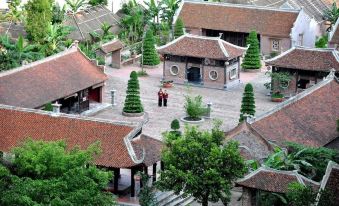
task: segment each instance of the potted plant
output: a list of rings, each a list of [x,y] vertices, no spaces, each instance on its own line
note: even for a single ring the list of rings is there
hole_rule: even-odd
[[[282,102],[284,99],[284,95],[279,92],[281,91],[275,91],[277,92],[273,92],[271,96],[272,103],[273,102]]]
[[[171,88],[173,85],[173,81],[171,80],[165,80],[161,81],[163,87],[166,88]]]
[[[182,121],[190,123],[199,123],[204,121],[203,115],[206,111],[206,109],[202,104],[202,96],[199,95],[194,97],[188,96],[184,97],[186,98],[185,106],[184,107],[186,111],[187,116],[181,118],[181,122]]]

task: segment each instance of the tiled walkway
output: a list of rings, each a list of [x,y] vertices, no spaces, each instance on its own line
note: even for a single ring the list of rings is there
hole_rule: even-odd
[[[153,69],[146,69],[149,76],[139,78],[141,89],[141,99],[145,109],[149,116],[149,122],[143,128],[143,133],[151,136],[155,138],[161,139],[163,132],[170,129],[170,122],[175,118],[179,119],[185,115],[184,107],[185,95],[201,95],[205,104],[209,102],[213,102],[212,111],[212,119],[200,124],[200,128],[207,129],[212,128],[213,119],[219,119],[223,121],[222,129],[226,131],[231,129],[237,125],[240,112],[241,101],[243,92],[244,84],[241,84],[227,91],[193,87],[189,87],[182,85],[174,85],[174,87],[167,90],[169,94],[168,108],[157,107],[157,93],[160,87],[160,82],[162,75],[162,64],[159,68]],[[142,117],[137,118],[125,117],[121,115],[127,83],[130,72],[134,70],[138,71],[140,68],[136,66],[128,66],[121,69],[115,69],[109,68],[105,71],[109,75],[109,79],[106,84],[104,95],[104,102],[110,102],[110,89],[117,89],[116,99],[117,105],[112,108],[103,111],[93,116],[113,120],[137,121],[141,121]],[[256,73],[241,72],[241,81],[244,83],[251,82],[254,86],[256,102],[256,108],[257,114],[263,113],[275,105],[266,95],[268,92],[263,85],[269,79],[264,75],[264,71]]]

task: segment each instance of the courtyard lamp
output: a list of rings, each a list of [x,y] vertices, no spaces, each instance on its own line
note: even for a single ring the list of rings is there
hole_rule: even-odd
[[[144,27],[144,32],[142,38],[141,53],[142,51],[141,62],[141,71],[143,75],[144,72],[144,67],[143,63],[144,55],[144,41],[148,27],[148,25],[147,23]]]

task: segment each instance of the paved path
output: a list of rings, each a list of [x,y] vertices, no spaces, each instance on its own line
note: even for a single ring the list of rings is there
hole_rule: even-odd
[[[170,122],[175,118],[179,119],[185,115],[184,107],[185,95],[201,95],[205,104],[209,102],[213,102],[212,111],[212,119],[218,119],[223,120],[222,129],[227,131],[233,128],[237,125],[240,112],[241,101],[244,87],[244,84],[241,84],[227,91],[194,87],[189,87],[182,85],[174,85],[174,87],[167,90],[169,94],[168,107],[166,108],[157,106],[157,93],[160,87],[160,82],[162,75],[162,64],[159,68],[153,69],[147,69],[148,76],[139,78],[141,89],[141,99],[145,110],[149,116],[149,122],[143,128],[143,133],[158,139],[161,139],[163,132],[170,129]],[[110,90],[114,88],[117,90],[116,100],[117,104],[113,109],[107,109],[93,116],[113,120],[138,121],[142,121],[142,118],[137,118],[125,117],[121,115],[123,104],[125,97],[125,93],[130,72],[134,70],[138,71],[140,68],[136,66],[128,66],[121,69],[115,69],[109,68],[105,71],[109,75],[109,79],[106,84],[103,98],[104,102],[110,102]],[[268,80],[263,71],[256,73],[241,72],[241,80],[243,83],[252,82],[255,92],[257,114],[262,113],[273,107],[276,103],[271,102],[266,95],[267,91],[263,85]],[[202,129],[207,129],[212,128],[213,120],[208,120],[199,125]],[[182,128],[185,125],[181,123]]]

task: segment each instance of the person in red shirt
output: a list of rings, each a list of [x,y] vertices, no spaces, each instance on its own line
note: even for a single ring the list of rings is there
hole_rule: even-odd
[[[166,90],[165,90],[163,94],[164,107],[167,107],[167,103],[168,97],[169,96]]]
[[[158,106],[161,107],[162,106],[163,94],[164,94],[161,88],[160,89],[158,93]]]

